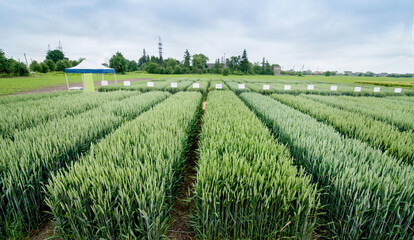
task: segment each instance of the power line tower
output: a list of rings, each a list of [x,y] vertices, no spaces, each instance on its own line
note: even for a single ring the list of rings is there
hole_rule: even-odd
[[[159,39],[159,43],[158,41],[159,51],[159,56],[161,60],[162,58],[162,44],[160,36]]]
[[[29,65],[26,57],[26,54],[24,52],[24,56],[27,68],[29,69]]]
[[[62,52],[63,52],[63,50],[61,42],[59,40],[58,49],[59,50]]]
[[[50,44],[48,44],[48,48],[47,52],[50,52],[51,51],[50,46]]]

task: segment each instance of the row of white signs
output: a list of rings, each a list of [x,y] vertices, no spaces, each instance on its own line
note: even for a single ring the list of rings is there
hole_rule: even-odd
[[[334,85],[333,84],[330,88],[331,91],[337,91],[338,89],[338,87]],[[315,88],[315,86],[313,85],[307,85],[307,90],[314,90]],[[270,85],[263,85],[263,90],[270,90]],[[291,90],[291,85],[284,85],[284,90]],[[354,92],[361,92],[361,87],[354,87]],[[396,93],[401,93],[402,89],[400,88],[395,88],[394,91]],[[380,87],[374,87],[373,93],[374,92],[380,92]],[[239,89],[243,89],[245,88],[244,84],[239,84]],[[242,85],[244,86],[241,86]]]
[[[334,85],[333,84],[330,88],[331,91],[337,91],[338,87]],[[313,85],[307,85],[307,90],[314,90],[315,86]],[[284,85],[284,90],[289,91],[287,90],[291,90],[291,85]],[[154,82],[147,82],[147,87],[154,87]],[[238,89],[245,89],[245,84],[238,84]],[[263,90],[270,90],[270,85],[263,85]],[[361,92],[361,87],[355,87],[353,92]],[[218,89],[222,89],[222,84],[215,84],[215,88]],[[394,92],[397,93],[401,93],[402,89],[400,88],[395,88]],[[130,81],[124,81],[124,86],[131,86]],[[173,82],[171,84],[171,88],[177,88],[177,83]],[[108,82],[106,81],[100,81],[102,82],[102,86],[108,86]],[[199,83],[193,83],[193,88],[199,88]],[[374,87],[374,92],[380,92],[380,87]]]

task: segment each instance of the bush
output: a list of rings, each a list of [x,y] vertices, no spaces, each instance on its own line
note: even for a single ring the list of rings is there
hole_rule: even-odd
[[[45,73],[49,72],[50,70],[48,66],[45,62],[43,62],[39,65],[41,66],[40,72]]]
[[[231,73],[230,72],[229,68],[223,68],[222,72],[223,76],[227,76]]]
[[[155,73],[158,66],[158,64],[152,62],[148,64],[145,64],[144,69],[147,73]]]
[[[166,68],[165,73],[168,74],[172,74],[173,72],[173,68],[169,66],[169,67]]]
[[[173,74],[181,74],[182,72],[182,68],[180,66],[176,66],[173,71]]]
[[[66,59],[62,60],[61,60],[57,62],[56,67],[56,71],[65,71],[65,68],[70,68],[71,66],[70,62]]]
[[[50,72],[51,71],[55,71],[56,69],[56,65],[52,60],[48,59],[47,59],[43,62],[48,66]]]

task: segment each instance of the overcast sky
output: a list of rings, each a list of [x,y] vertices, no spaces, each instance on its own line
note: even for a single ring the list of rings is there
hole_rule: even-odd
[[[85,58],[105,62],[116,52],[120,51],[127,59],[136,60],[141,56],[143,47],[150,55],[158,55],[158,36],[162,38],[164,58],[171,57],[182,60],[186,48],[191,54],[202,53],[209,57],[211,62],[223,56],[241,55],[244,48],[251,62],[261,61],[263,56],[271,63],[278,63],[286,70],[293,68],[297,70],[302,68],[314,70],[361,71],[414,73],[414,0],[404,0],[375,1],[369,0],[282,0],[244,1],[240,0],[168,1],[149,1],[137,0],[115,1],[79,0],[57,1],[33,0],[0,0],[0,48],[4,50],[7,56],[22,60],[25,52],[29,59],[43,61],[49,44],[54,50],[61,41],[65,55],[71,59]]]

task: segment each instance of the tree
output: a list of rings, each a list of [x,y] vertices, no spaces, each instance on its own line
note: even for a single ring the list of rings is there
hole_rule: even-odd
[[[236,71],[239,66],[240,58],[242,57],[238,56],[231,56],[230,59],[226,59],[226,64],[228,68],[232,71]]]
[[[244,49],[241,59],[240,64],[240,69],[245,75],[248,72],[249,68],[249,61],[248,61],[246,49]]]
[[[187,48],[184,55],[184,68],[187,68],[189,71],[190,67],[190,64],[191,56]]]
[[[156,71],[159,65],[157,63],[151,62],[147,64],[145,64],[145,66],[144,70],[148,73],[156,73]]]
[[[13,59],[11,59],[13,62],[10,67],[11,67],[11,71],[14,76],[28,76],[29,74],[29,72],[26,65],[24,63],[16,61]]]
[[[195,55],[194,55],[192,59],[192,68],[194,73],[199,73],[200,69],[201,71],[203,67],[203,64],[201,58]]]
[[[50,59],[46,59],[44,62],[48,67],[50,71],[55,71],[56,69],[56,64],[51,60]]]
[[[58,61],[56,64],[56,71],[65,71],[65,68],[70,68],[71,66],[70,62],[66,59],[65,59]]]
[[[119,73],[123,74],[127,71],[128,61],[129,60],[125,59],[123,55],[119,52],[118,52],[114,55],[113,55],[109,61],[111,69],[112,68],[114,68],[117,73]]]
[[[33,60],[30,65],[30,70],[34,72],[41,72],[41,66],[37,61]]]
[[[43,63],[40,63],[41,68],[40,72],[45,73],[49,72],[50,70],[48,66],[45,62],[41,62]]]
[[[128,66],[127,68],[128,72],[138,71],[136,70],[138,70],[138,66],[137,62],[136,62],[133,60],[132,60],[128,62]]]
[[[5,53],[1,48],[0,50],[0,74],[6,74],[7,72],[7,59],[5,55]]]
[[[223,76],[227,76],[231,73],[230,72],[229,68],[225,67],[226,68],[223,68],[222,72]]]
[[[138,67],[142,69],[143,69],[143,65],[147,62],[148,62],[148,55],[147,57],[145,49],[143,49],[143,53],[142,57],[138,60]]]
[[[50,59],[51,60],[55,63],[56,63],[60,60],[66,59],[65,58],[65,57],[62,51],[61,51],[57,49],[56,50],[50,51],[47,53],[46,58],[46,59]]]
[[[221,66],[220,62],[218,58],[215,62],[215,63],[212,68],[212,73],[219,74],[221,72],[222,64]]]
[[[172,58],[169,58],[165,60],[165,64],[167,68],[170,67],[173,69],[178,65],[178,61],[177,60]]]
[[[264,73],[263,68],[262,66],[264,65],[264,62],[261,67],[259,64],[260,63],[255,62],[257,63],[254,63],[253,68],[253,73],[259,75],[257,74],[262,74]]]
[[[199,53],[201,54],[194,54],[193,57],[193,68],[195,64],[194,63],[194,58],[197,58],[198,60],[198,64],[197,62],[196,67],[200,69],[204,69],[207,68],[207,62],[209,59],[208,57],[203,54]]]
[[[173,68],[171,66],[167,66],[169,67],[166,67],[165,72],[167,74],[172,74],[173,72]]]

